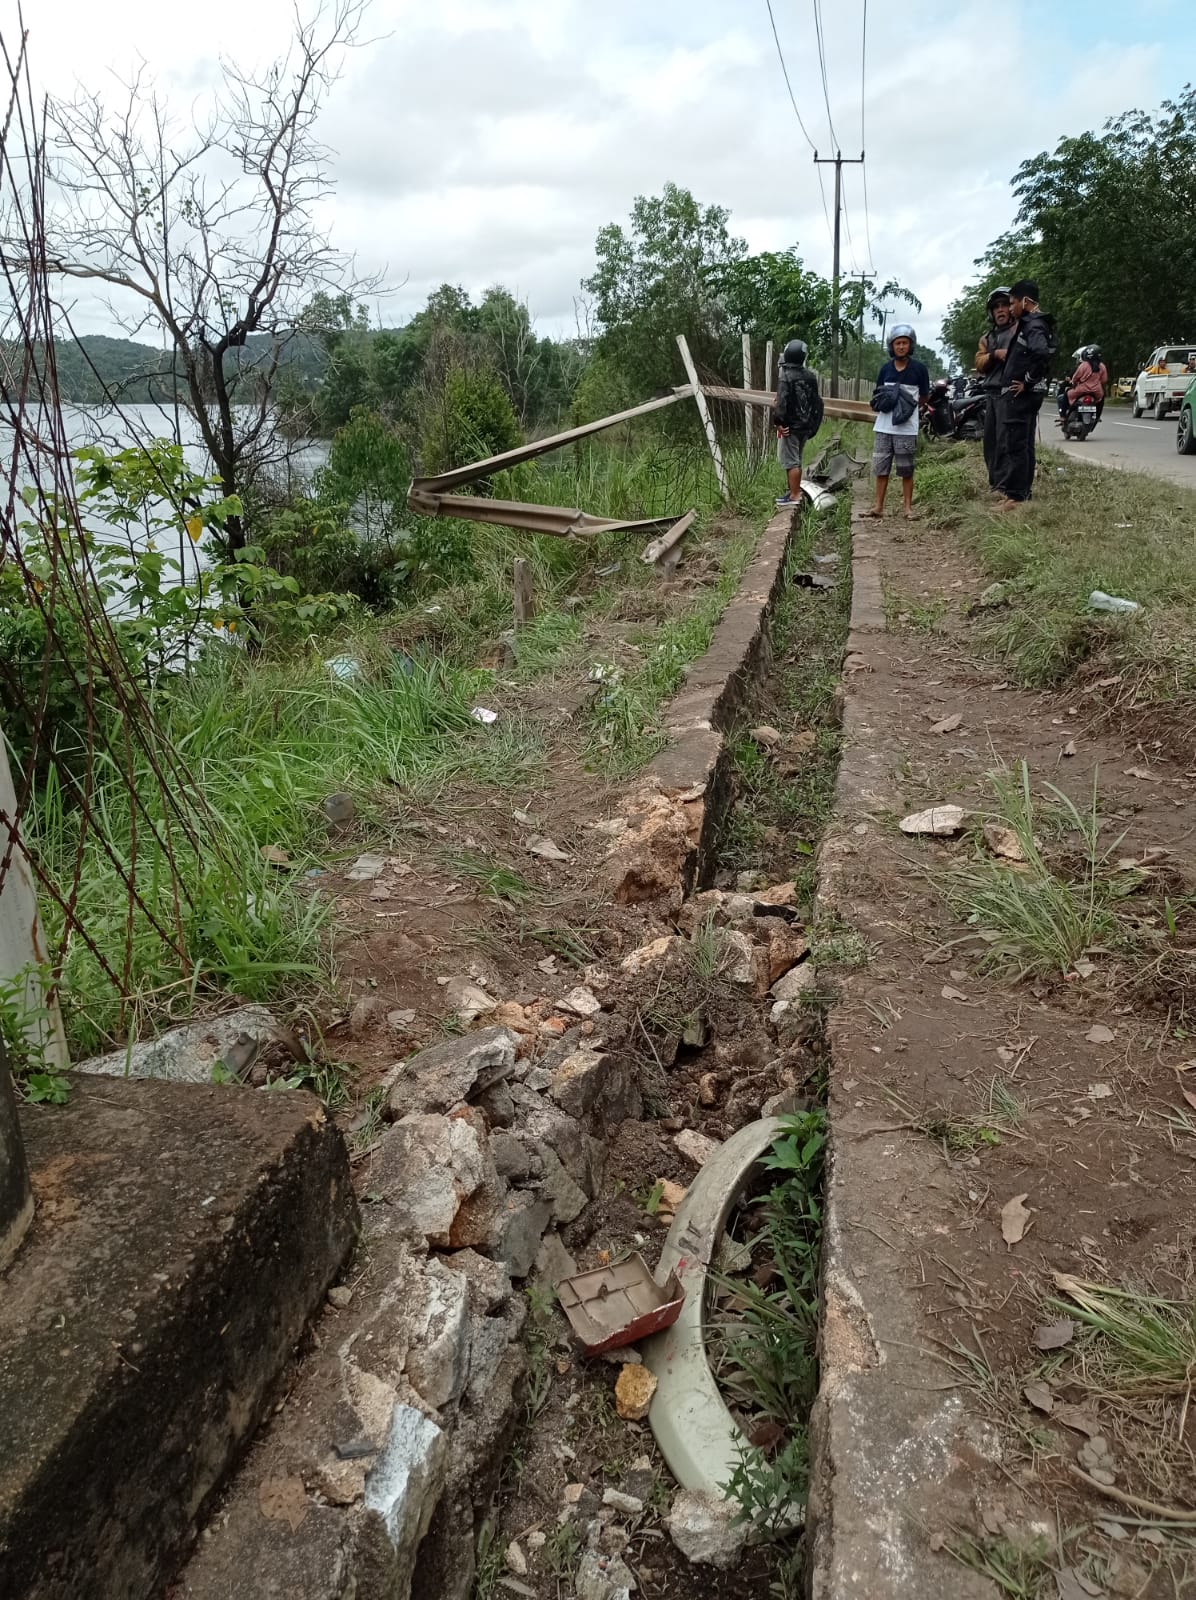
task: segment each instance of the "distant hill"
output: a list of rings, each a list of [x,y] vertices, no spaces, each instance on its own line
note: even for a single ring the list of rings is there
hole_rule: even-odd
[[[168,351],[131,340],[88,334],[77,340],[62,340],[56,343],[55,356],[60,396],[64,403],[82,405],[101,403],[109,394],[130,404],[169,401],[173,395],[172,357]],[[306,388],[318,382],[327,364],[324,346],[314,335],[296,333],[284,349],[282,364]],[[273,341],[266,335],[252,335],[240,359],[250,364],[265,359]]]

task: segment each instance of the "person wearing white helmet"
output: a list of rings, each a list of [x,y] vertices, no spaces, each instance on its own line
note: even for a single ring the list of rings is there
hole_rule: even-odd
[[[887,343],[890,360],[881,368],[871,403],[876,415],[872,464],[876,486],[875,505],[863,514],[870,518],[882,518],[890,475],[895,470],[902,483],[904,514],[907,520],[913,519],[913,480],[921,404],[930,395],[929,371],[923,363],[915,359],[916,333],[910,324],[898,324],[891,331]]]

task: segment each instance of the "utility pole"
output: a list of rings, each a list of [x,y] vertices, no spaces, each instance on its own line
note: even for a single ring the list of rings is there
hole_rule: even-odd
[[[858,397],[858,386],[862,377],[865,298],[864,292],[865,285],[876,278],[877,273],[861,271],[851,275],[853,281],[859,280],[861,287],[861,293],[858,331],[856,380]]]
[[[831,398],[839,398],[840,346],[840,245],[842,184],[841,169],[844,164],[863,164],[866,155],[862,150],[860,158],[843,158],[840,152],[832,158],[820,158],[816,153],[814,158],[815,164],[832,164],[835,169],[835,187],[833,243],[832,321],[832,353]]]

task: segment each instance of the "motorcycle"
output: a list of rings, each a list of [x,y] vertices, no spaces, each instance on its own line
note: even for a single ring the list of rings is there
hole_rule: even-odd
[[[1069,409],[1063,421],[1062,432],[1064,439],[1084,441],[1095,428],[1098,418],[1098,403],[1092,396],[1081,395]]]
[[[943,378],[933,383],[922,413],[922,432],[930,440],[978,440],[983,438],[986,406],[986,393],[981,385],[973,385],[962,397],[954,397],[950,380]]]

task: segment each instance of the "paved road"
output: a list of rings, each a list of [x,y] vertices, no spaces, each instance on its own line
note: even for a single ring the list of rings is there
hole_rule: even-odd
[[[1176,420],[1174,413],[1159,423],[1148,418],[1132,421],[1127,408],[1107,408],[1096,431],[1083,443],[1059,443],[1053,420],[1054,406],[1050,403],[1043,408],[1042,438],[1045,444],[1057,444],[1065,453],[1096,464],[1146,473],[1196,490],[1196,456],[1179,456],[1175,450]]]

